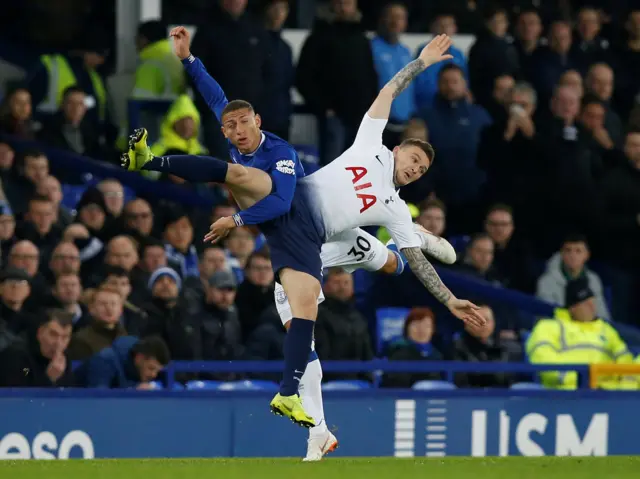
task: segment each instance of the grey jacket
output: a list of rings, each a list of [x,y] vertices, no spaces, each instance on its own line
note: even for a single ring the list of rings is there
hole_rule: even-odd
[[[545,273],[538,279],[536,295],[539,299],[564,307],[565,305],[565,290],[567,283],[567,279],[563,273],[561,267],[561,258],[560,253],[556,253],[549,259]],[[602,281],[597,274],[585,267],[585,270],[589,286],[595,295],[596,311],[597,316],[604,319],[612,319],[604,298]]]

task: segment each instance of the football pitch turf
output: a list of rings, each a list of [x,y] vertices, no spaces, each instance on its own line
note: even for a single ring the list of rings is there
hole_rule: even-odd
[[[628,479],[640,477],[640,457],[612,457],[592,458],[563,457],[525,458],[511,457],[507,458],[423,458],[405,459],[383,458],[329,458],[319,463],[303,463],[298,459],[202,459],[112,460],[28,461],[0,461],[0,479],[45,479],[209,479],[371,479],[503,479]]]

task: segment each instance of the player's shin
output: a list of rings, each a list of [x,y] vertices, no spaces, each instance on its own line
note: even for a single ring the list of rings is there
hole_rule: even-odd
[[[284,343],[284,365],[283,378],[280,388],[280,395],[286,397],[298,394],[298,387],[306,368],[310,353],[314,327],[314,321],[298,318],[293,318]]]
[[[226,161],[220,160],[212,157],[192,155],[171,155],[167,156],[155,157],[144,165],[142,169],[147,170],[169,173],[175,175],[188,181],[197,182],[209,182],[224,183],[226,178],[229,165]]]
[[[300,381],[299,392],[304,408],[308,414],[312,416],[316,423],[315,427],[310,428],[310,437],[323,435],[327,432],[327,427],[325,422],[321,387],[322,377],[322,368],[316,352],[312,350],[310,359],[305,372]]]

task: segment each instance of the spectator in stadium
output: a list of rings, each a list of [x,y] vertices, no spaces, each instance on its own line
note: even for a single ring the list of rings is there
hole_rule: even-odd
[[[186,80],[184,69],[172,49],[171,43],[167,36],[167,26],[160,21],[154,20],[139,24],[136,39],[136,46],[139,62],[135,74],[135,82],[131,97],[137,99],[151,99],[164,100],[176,97],[185,92]]]
[[[605,126],[606,112],[607,111],[605,103],[593,95],[587,94],[583,100],[579,120],[581,125],[585,130],[585,137],[584,141],[595,161],[597,161],[600,168],[604,167],[603,163],[608,151],[612,150],[616,145],[614,141]]]
[[[368,330],[367,321],[355,307],[353,300],[354,294],[354,287],[352,275],[339,268],[333,268],[327,273],[323,287],[326,300],[319,305],[315,329],[316,349],[320,360],[349,360],[366,361],[373,359],[373,350]],[[371,381],[370,374],[359,374],[354,377]],[[336,375],[325,374],[325,379],[336,378]],[[354,376],[339,374],[340,380]]]
[[[82,329],[90,324],[91,318],[86,307],[79,302],[82,294],[82,287],[79,276],[74,273],[62,273],[57,277],[52,290],[54,307],[62,309],[71,315],[74,333]]]
[[[160,129],[160,137],[151,147],[152,153],[157,156],[172,155],[203,155],[207,153],[206,148],[199,142],[198,137],[200,128],[201,120],[200,114],[192,100],[188,95],[184,94],[176,99],[171,105],[163,119]]]
[[[421,115],[427,125],[431,142],[438,154],[439,161],[434,163],[431,174],[435,183],[435,192],[440,199],[444,201],[451,213],[450,226],[458,233],[457,229],[463,229],[465,221],[473,221],[473,205],[477,200],[485,180],[485,173],[476,166],[477,149],[481,130],[491,124],[491,119],[485,108],[468,102],[467,97],[468,92],[463,70],[453,64],[447,64],[440,70],[439,83],[439,91],[432,108],[424,111]],[[465,142],[460,142],[459,138],[465,138]],[[463,214],[457,215],[458,209]]]
[[[465,254],[461,264],[456,265],[459,271],[476,278],[481,279],[496,285],[502,285],[503,278],[494,266],[495,244],[489,235],[485,233],[480,233],[472,236],[466,248]]]
[[[161,338],[151,337],[140,340],[133,336],[118,338],[111,347],[105,349],[90,359],[78,373],[82,385],[91,388],[106,388],[123,389],[135,388],[139,390],[149,390],[154,388],[151,382],[155,380],[160,372],[170,361],[170,354],[167,345]]]
[[[179,360],[191,360],[202,359],[202,346],[201,325],[197,316],[191,313],[184,301],[180,301],[180,294],[184,283],[176,271],[168,267],[164,267],[154,271],[149,280],[148,288],[151,292],[152,301],[144,306],[148,314],[148,321],[142,336],[144,337],[157,335],[165,341],[173,358]]]
[[[561,306],[566,304],[565,296],[569,282],[578,278],[585,277],[590,290],[593,294],[595,303],[597,316],[604,319],[612,319],[604,298],[603,285],[599,276],[587,267],[591,254],[587,240],[583,235],[570,235],[565,239],[559,252],[550,258],[546,265],[546,271],[538,280],[536,296],[545,301]]]
[[[0,108],[0,132],[25,140],[34,140],[40,125],[32,120],[32,103],[31,95],[27,89],[23,87],[18,87],[6,94]]]
[[[580,59],[582,71],[586,71],[592,65],[598,62],[610,62],[613,58],[609,51],[609,42],[601,36],[602,22],[601,13],[597,8],[587,5],[581,7],[577,14],[576,37],[571,49],[574,57]]]
[[[36,192],[38,195],[46,197],[53,203],[55,216],[55,222],[56,226],[63,230],[73,222],[73,216],[71,213],[62,203],[63,196],[62,189],[60,182],[57,178],[51,175],[49,175],[37,185]]]
[[[572,69],[580,70],[581,65],[579,61],[575,59],[571,52],[572,40],[572,34],[570,22],[563,20],[556,20],[550,25],[549,30],[548,46],[539,48],[536,52],[532,59],[532,64],[531,75],[528,79],[535,87],[539,96],[541,105],[546,105],[547,100],[552,96],[555,85],[557,84],[563,72]]]
[[[199,278],[200,274],[198,267],[198,258],[196,250],[193,244],[194,230],[190,219],[186,212],[177,208],[167,213],[163,238],[165,242],[165,249],[168,260],[178,265],[180,274],[183,279],[190,277]]]
[[[147,238],[152,234],[154,226],[154,215],[150,205],[147,201],[141,198],[136,198],[126,203],[124,207],[123,214],[124,226],[125,230],[137,239],[142,240]]]
[[[235,274],[239,284],[244,280],[244,271],[247,266],[248,261],[250,257],[255,250],[255,238],[248,227],[244,226],[235,228],[230,232],[225,241],[225,250],[227,259],[227,263]]]
[[[487,110],[490,114],[494,122],[497,121],[503,121],[507,114],[507,109],[511,104],[512,96],[515,85],[515,80],[513,76],[506,74],[501,74],[495,78],[491,98],[487,104]]]
[[[400,70],[412,60],[411,53],[408,47],[400,42],[400,35],[406,31],[408,22],[408,13],[406,7],[401,1],[387,3],[381,13],[379,21],[378,32],[371,42],[374,64],[377,73],[379,89],[383,88]],[[383,133],[383,143],[389,148],[393,148],[400,143],[400,139],[407,123],[412,117],[416,110],[414,86],[412,82],[396,99],[392,105],[389,120]]]
[[[14,233],[15,231],[16,222],[13,213],[9,204],[3,201],[0,204],[0,264],[5,264],[10,250],[16,241]]]
[[[527,293],[534,292],[535,270],[533,256],[529,245],[524,235],[517,234],[514,221],[512,208],[505,204],[496,204],[491,206],[485,219],[485,231],[495,244],[493,265],[500,273],[503,284]]]
[[[80,252],[74,243],[63,240],[55,246],[52,252],[48,267],[44,274],[50,285],[54,285],[58,277],[65,274],[70,274],[79,275],[81,265]]]
[[[147,319],[147,312],[132,302],[134,299],[132,292],[132,286],[129,277],[129,273],[121,267],[111,266],[105,266],[104,275],[104,279],[101,286],[110,289],[117,290],[122,298],[123,310],[120,321],[129,335],[140,336],[146,327]],[[134,297],[140,297],[140,294]]]
[[[542,32],[542,22],[539,14],[537,10],[532,8],[529,9],[525,8],[518,13],[516,23],[514,47],[517,51],[522,73],[525,78],[529,78],[532,73],[532,59],[535,53],[542,44],[541,36]]]
[[[140,253],[140,260],[133,271],[133,275],[138,278],[146,284],[147,284],[151,274],[159,268],[168,266],[168,261],[163,241],[150,237],[141,242]]]
[[[79,87],[74,85],[67,88],[64,92],[62,98],[62,103],[57,113],[47,120],[38,136],[39,141],[53,147],[96,158],[104,157],[101,151],[98,134],[94,125],[84,120],[87,110],[87,101],[85,92]]]
[[[496,326],[493,311],[489,306],[480,305],[480,312],[486,320],[485,325],[478,328],[470,326],[465,326],[465,330],[459,337],[454,340],[454,359],[459,361],[476,362],[517,362],[522,361],[522,355],[514,355],[509,348],[502,344],[501,340],[496,338],[494,334]],[[507,387],[515,381],[515,376],[510,373],[460,373],[455,375],[455,382],[458,387]]]
[[[282,29],[288,17],[290,8],[288,0],[266,0],[264,10],[264,24],[268,34],[270,42],[271,60],[273,64],[274,71],[278,72],[273,79],[273,90],[267,97],[267,107],[263,113],[266,122],[269,126],[269,131],[288,141],[291,118],[293,111],[293,105],[291,99],[291,92],[295,79],[295,71],[291,46],[282,38]]]
[[[21,269],[27,273],[31,287],[31,294],[28,302],[31,310],[32,303],[35,308],[41,297],[46,297],[48,289],[44,277],[39,271],[40,259],[41,257],[38,248],[31,242],[27,240],[20,240],[13,245],[9,252],[7,265],[16,268]]]
[[[107,208],[104,196],[96,187],[89,187],[83,194],[80,200],[76,206],[77,215],[76,220],[87,228],[91,236],[99,239],[103,242],[108,241],[109,228],[107,227]]]
[[[234,303],[236,298],[237,284],[234,275],[228,271],[216,271],[210,276],[204,300],[200,306],[198,316],[201,332],[203,360],[232,360],[241,359],[244,353],[242,343],[242,332],[237,309]],[[227,375],[226,379],[233,379]]]
[[[53,310],[48,312],[35,331],[31,331],[26,342],[18,341],[4,350],[0,354],[0,387],[29,387],[33,388],[72,387],[76,384],[71,362],[66,352],[72,333],[72,320],[70,314],[60,310]]]
[[[621,146],[623,138],[623,125],[621,120],[617,113],[612,109],[611,102],[614,90],[614,73],[611,67],[605,63],[597,63],[592,65],[588,71],[586,78],[586,90],[597,97],[603,104],[605,111],[604,126],[610,137],[612,142],[617,146]]]
[[[495,78],[504,74],[516,76],[520,69],[517,51],[507,38],[509,23],[507,11],[503,8],[490,7],[483,14],[485,28],[477,36],[476,41],[469,51],[469,70],[470,88],[478,104],[487,107],[490,101]]]
[[[220,271],[229,271],[231,269],[227,263],[227,258],[223,249],[218,246],[208,245],[204,250],[200,256],[199,269],[202,282],[205,287],[209,282],[209,280],[214,273]]]
[[[259,251],[251,254],[246,264],[244,281],[239,285],[236,297],[236,303],[244,340],[248,338],[252,331],[259,326],[261,316],[266,309],[273,304],[274,298],[274,277],[270,257],[265,252]]]
[[[438,92],[438,85],[439,73],[442,67],[448,63],[452,63],[460,67],[468,81],[467,60],[463,52],[459,49],[452,45],[446,53],[454,57],[450,60],[444,61],[431,66],[420,74],[414,81],[412,85],[414,89],[416,98],[416,110],[421,111],[432,107],[435,98]],[[452,38],[457,32],[457,28],[456,17],[450,12],[437,12],[433,19],[430,26],[430,32],[435,36],[442,34],[446,34]],[[423,44],[417,48],[415,56],[417,57],[426,44]]]
[[[614,167],[604,178],[602,182],[603,217],[601,226],[607,246],[606,252],[607,257],[618,270],[613,278],[616,282],[612,287],[614,298],[614,306],[613,317],[618,321],[637,324],[638,319],[635,313],[640,307],[637,294],[640,283],[640,250],[637,245],[640,244],[640,131],[631,131],[626,136],[623,153],[618,161],[618,166]]]
[[[638,103],[637,95],[640,91],[637,78],[640,78],[640,6],[635,6],[630,9],[624,26],[626,31],[626,38],[624,42],[616,51],[617,60],[616,67],[616,81],[614,101],[614,109],[624,121],[628,118],[629,114],[635,103]],[[632,99],[636,101],[629,101]]]
[[[127,236],[121,235],[111,239],[107,245],[107,249],[105,259],[105,264],[112,266],[118,266],[130,273],[139,261],[136,245],[133,239]]]
[[[406,319],[403,330],[403,336],[391,341],[386,348],[385,357],[390,360],[399,360],[403,361],[416,360],[442,360],[443,356],[431,342],[435,331],[435,314],[428,308],[417,307],[412,309]],[[388,373],[383,376],[382,387],[409,388],[416,382],[422,380],[436,380],[441,379],[441,372],[419,374],[411,373]]]
[[[569,87],[575,91],[579,99],[582,100],[585,92],[583,78],[579,71],[574,69],[570,69],[563,72],[558,81],[558,87],[563,86]]]
[[[443,237],[446,227],[446,207],[444,203],[436,199],[432,199],[425,202],[416,221],[419,224],[436,236]]]
[[[251,103],[258,112],[266,112],[267,97],[273,93],[274,75],[281,73],[275,71],[270,52],[270,40],[263,26],[253,20],[246,11],[248,0],[219,1],[209,9],[211,14],[200,20],[207,24],[207,28],[199,28],[193,38],[191,50],[203,63],[209,73],[220,85],[229,99],[243,99]],[[200,96],[196,95],[196,104],[203,116],[203,127],[207,146],[213,156],[224,158],[228,158],[227,143],[220,131],[220,126]],[[265,129],[270,130],[270,125],[265,123]],[[244,58],[240,63],[239,58]]]
[[[378,83],[370,43],[365,35],[357,0],[331,0],[329,7],[320,9],[315,25],[304,43],[297,67],[297,87],[307,105],[317,117],[319,131],[321,164],[326,164],[339,156],[353,142],[363,115],[377,95]]]
[[[539,149],[536,139],[536,127],[533,119],[537,104],[537,96],[535,90],[528,83],[517,83],[514,88],[510,100],[503,105],[503,114],[494,116],[494,123],[482,131],[478,151],[477,163],[487,173],[486,200],[493,202],[504,202],[515,205],[516,210],[525,212],[530,208],[536,183],[542,180],[532,165],[536,164]],[[524,219],[529,215],[523,214]],[[518,162],[512,159],[519,158]]]
[[[24,216],[24,220],[16,229],[16,238],[23,240],[29,240],[38,247],[43,263],[47,263],[51,256],[52,251],[62,237],[62,231],[55,223],[55,212],[54,205],[47,197],[39,196],[34,196],[29,200],[27,212]]]
[[[15,166],[17,174],[8,182],[4,186],[5,195],[15,214],[20,216],[26,212],[29,198],[33,196],[37,187],[49,174],[49,163],[48,159],[44,153],[38,150],[28,150],[22,153],[22,161],[19,161]]]
[[[111,219],[118,219],[122,213],[124,206],[124,189],[122,184],[117,180],[112,178],[100,181],[97,185],[97,189],[101,192],[104,198],[106,207],[106,212],[110,215]]]
[[[84,360],[111,346],[115,339],[122,336],[126,336],[127,332],[121,322],[123,307],[121,295],[115,288],[99,287],[95,291],[90,299],[88,311],[91,317],[90,323],[73,335],[69,348],[68,355],[71,360]]]
[[[0,178],[3,189],[6,188],[7,183],[13,180],[15,176],[14,164],[15,160],[15,152],[12,146],[4,142],[0,142]]]
[[[542,319],[537,322],[526,343],[527,356],[532,364],[585,364],[612,363],[628,364],[633,362],[633,357],[626,345],[612,325],[597,316],[594,295],[589,286],[588,277],[582,276],[568,282],[566,286],[564,309],[557,309],[553,318]],[[578,381],[576,372],[566,372],[549,371],[540,374],[543,385],[549,388],[560,389],[576,389]],[[637,389],[637,380],[631,381],[615,376],[599,377],[598,387],[604,389]]]
[[[24,307],[25,303],[31,292],[30,281],[29,277],[23,270],[9,266],[3,269],[0,273],[0,321],[14,334],[18,335],[32,328],[35,321],[35,317],[29,314]]]

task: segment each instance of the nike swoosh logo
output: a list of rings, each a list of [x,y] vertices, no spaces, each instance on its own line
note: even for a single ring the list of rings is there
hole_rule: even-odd
[[[382,161],[380,159],[378,155],[375,156],[377,160],[378,160],[380,164],[384,166]]]

